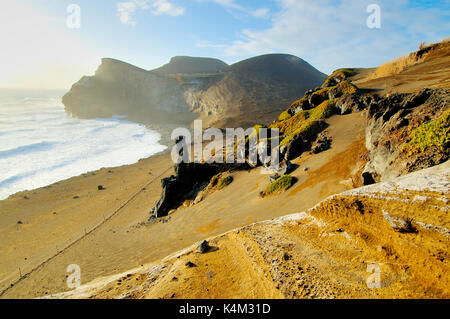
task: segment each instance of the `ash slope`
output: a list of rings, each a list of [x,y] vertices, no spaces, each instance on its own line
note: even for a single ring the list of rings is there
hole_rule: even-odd
[[[409,298],[449,298],[448,257],[447,243],[449,232],[446,216],[448,212],[448,198],[444,195],[448,188],[449,162],[387,182],[348,191],[338,195],[333,195],[308,211],[240,228],[209,240],[214,249],[205,254],[199,253],[195,245],[152,264],[117,275],[98,279],[73,291],[55,295],[49,298],[183,298]],[[374,264],[380,269],[379,288],[370,288]],[[412,214],[414,218],[410,231],[404,227]],[[385,205],[385,198],[390,198],[390,205]],[[186,262],[190,262],[196,266],[186,267]]]

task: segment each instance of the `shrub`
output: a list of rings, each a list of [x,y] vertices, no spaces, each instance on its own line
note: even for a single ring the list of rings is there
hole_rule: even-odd
[[[346,94],[354,94],[358,92],[358,88],[355,85],[348,81],[341,81],[336,87],[343,95]]]
[[[221,176],[221,173],[220,173],[218,174],[217,174],[211,178],[210,182],[210,186],[213,187],[215,187]]]
[[[288,143],[296,136],[300,134],[306,139],[320,132],[322,126],[321,125],[320,120],[325,119],[334,114],[335,110],[335,100],[327,100],[315,108],[310,110],[300,112],[285,121],[276,123],[271,126],[273,128],[279,128],[283,138],[281,139],[280,146],[282,146]]]
[[[217,183],[219,189],[223,189],[224,188],[233,182],[233,177],[231,176],[226,176],[228,177],[221,178],[218,183],[218,185]]]
[[[304,97],[298,100],[293,102],[290,106],[290,109],[299,107],[304,108],[305,104],[309,104],[308,99],[309,98],[305,95]]]
[[[446,147],[450,141],[449,132],[449,124],[450,110],[447,110],[443,115],[436,119],[427,123],[422,124],[417,127],[410,132],[410,141],[405,145],[405,149],[407,150],[410,155],[421,153],[428,149],[432,147],[436,147],[444,152]]]
[[[290,118],[291,116],[291,114],[287,111],[283,111],[285,112],[282,112],[278,118],[279,121],[284,121]]]
[[[338,78],[342,81],[354,75],[355,75],[356,72],[354,70],[348,69],[337,69],[339,70],[335,70],[330,76],[329,75],[322,85],[322,87],[324,87],[328,86],[328,85],[331,80],[331,79]]]
[[[269,195],[278,194],[285,191],[291,187],[296,181],[296,178],[291,176],[292,175],[283,175],[275,181],[269,185],[267,187],[261,194],[262,198]]]

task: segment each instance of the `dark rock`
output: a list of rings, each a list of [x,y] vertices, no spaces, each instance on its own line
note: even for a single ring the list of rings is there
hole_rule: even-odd
[[[335,86],[340,82],[342,81],[338,78],[334,77],[330,77],[322,86],[322,88],[326,88]]]
[[[190,261],[187,261],[185,264],[185,266],[190,268],[195,267],[196,267],[196,265]]]
[[[204,240],[205,241],[202,241],[198,247],[198,250],[203,254],[207,252],[208,252],[211,247],[209,245],[208,241]]]
[[[278,178],[281,176],[288,174],[294,169],[294,165],[288,160],[282,162],[277,166],[279,167],[273,167],[267,166],[263,167],[268,171],[273,173],[275,175],[270,176],[269,179],[274,178]]]
[[[322,134],[312,147],[311,152],[313,154],[317,154],[326,150],[330,149],[331,145],[331,140],[326,136]]]
[[[101,185],[98,185],[98,189],[99,191],[104,190],[106,189]]]
[[[362,98],[360,95],[356,94],[348,94],[344,95],[336,101],[336,107],[341,115],[349,114],[354,112],[358,112],[363,110],[368,107],[369,100],[366,99],[368,98]]]
[[[313,108],[319,105],[325,101],[326,99],[326,98],[318,94],[311,94],[308,98],[309,105]]]
[[[427,147],[424,151],[417,153],[411,153],[407,152],[406,144],[409,140],[411,132],[421,123],[425,123],[434,120],[442,115],[450,101],[449,89],[424,89],[416,93],[393,94],[382,98],[375,96],[371,99],[367,114],[366,145],[369,152],[368,155],[369,161],[362,175],[362,180],[366,185],[375,182],[386,180],[445,162],[450,156],[449,148]]]
[[[269,177],[269,182],[272,183],[276,181],[280,176],[278,175],[272,175],[270,176]]]
[[[415,94],[408,96],[402,103],[402,107],[405,108],[412,108],[416,107],[425,103],[432,93],[433,91],[430,89],[424,89],[419,92]]]
[[[23,224],[23,222],[22,221],[18,221],[17,224]]]
[[[195,163],[185,163],[176,164],[175,169],[176,174],[161,180],[162,186],[162,193],[153,210],[156,217],[160,217],[167,216],[169,211],[179,206],[186,197],[193,194],[192,192],[197,184],[199,186],[210,179],[219,172],[219,168],[211,164]]]
[[[292,160],[296,158],[309,149],[312,141],[316,139],[318,133],[323,130],[327,127],[326,121],[320,120],[322,121],[317,121],[313,122],[312,129],[305,133],[302,132],[295,135],[288,144],[284,145],[284,147],[280,149],[281,155],[287,160]]]
[[[366,171],[362,173],[362,179],[363,185],[371,185],[376,183],[374,176],[374,173],[373,173]]]

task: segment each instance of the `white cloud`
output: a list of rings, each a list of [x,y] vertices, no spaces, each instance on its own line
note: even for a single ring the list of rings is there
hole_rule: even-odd
[[[117,3],[117,13],[121,22],[124,24],[132,25],[132,26],[136,25],[136,21],[134,20],[133,16],[137,10],[144,10],[142,11],[150,10],[153,15],[162,15],[179,16],[184,14],[185,10],[182,6],[178,6],[167,0],[132,0],[130,1]]]
[[[153,14],[158,15],[165,14],[173,16],[178,16],[184,14],[185,9],[182,7],[177,6],[170,2],[166,0],[154,0],[154,1],[152,5],[153,9]]]
[[[258,18],[267,18],[270,12],[270,10],[266,8],[259,8],[255,10],[253,10],[247,7],[238,4],[236,0],[196,0],[200,2],[209,1],[215,3],[222,6],[229,12],[235,16],[237,18],[239,17],[233,13],[237,12],[242,15],[243,13],[246,17],[251,16]]]
[[[135,11],[137,7],[136,3],[132,2],[123,2],[117,4],[117,10],[120,20],[123,24],[126,24],[135,25],[136,23],[132,18],[131,16]]]
[[[270,27],[263,29],[245,29],[240,32],[238,39],[231,43],[212,43],[211,48],[224,48],[219,50],[228,57],[243,57],[273,52],[282,52],[294,54],[307,60],[322,71],[329,72],[338,67],[359,66],[375,66],[396,56],[407,53],[418,45],[422,41],[437,41],[449,34],[450,28],[449,12],[432,8],[418,8],[413,6],[414,2],[406,0],[395,1],[385,0],[377,0],[382,10],[382,29],[369,29],[366,24],[366,20],[369,15],[366,11],[367,7],[374,0],[343,0],[339,1],[319,0],[312,1],[306,0],[277,0],[280,9],[272,14]],[[235,2],[229,0],[212,0],[230,5]]]
[[[265,8],[259,8],[261,9],[254,10],[252,13],[253,16],[260,18],[265,18],[267,17],[269,13],[269,9]]]

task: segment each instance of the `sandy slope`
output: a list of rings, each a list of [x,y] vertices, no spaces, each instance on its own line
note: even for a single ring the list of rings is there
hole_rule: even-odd
[[[393,181],[353,190],[332,196],[309,211],[255,224],[229,232],[209,240],[212,248],[208,253],[202,254],[193,246],[160,261],[119,275],[99,279],[74,291],[54,296],[54,298],[446,298],[450,296],[448,272],[449,268],[447,247],[450,234],[448,215],[448,189],[450,177],[450,162],[437,167],[414,173]],[[391,224],[391,218],[402,218],[401,208],[408,209],[407,215],[414,215],[415,233],[403,233],[395,230]],[[370,288],[367,283],[372,273],[369,268],[376,263],[380,271],[380,288]],[[377,198],[381,195],[391,200],[388,208],[377,205]],[[392,217],[386,217],[385,209],[391,209]],[[186,267],[187,260],[194,263],[196,267]],[[362,207],[352,206],[358,200]],[[444,218],[440,223],[436,217]]]
[[[332,149],[314,156],[306,155],[295,161],[299,166],[293,174],[300,179],[291,190],[279,196],[263,199],[257,194],[268,185],[268,175],[262,175],[259,170],[236,172],[232,186],[212,194],[196,206],[180,209],[164,221],[143,225],[160,193],[159,180],[152,184],[112,218],[6,291],[1,297],[36,297],[67,290],[66,281],[66,266],[77,263],[81,267],[83,284],[99,277],[118,273],[157,260],[207,237],[219,234],[234,228],[308,209],[327,196],[352,188],[352,180],[344,181],[352,170],[358,169],[358,157],[364,150],[364,113],[330,117],[328,131],[333,140]],[[56,246],[65,248],[68,238],[78,238],[83,235],[84,229],[103,220],[103,214],[109,215],[149,180],[172,166],[168,155],[163,155],[144,160],[134,165],[111,169],[114,173],[108,173],[108,169],[63,181],[51,187],[20,194],[0,203],[0,226],[2,230],[0,243],[2,279],[12,272],[15,279],[19,276],[17,267],[32,269],[21,265],[27,262],[34,266],[56,253]],[[107,187],[105,191],[96,191],[99,184]],[[17,225],[17,220],[23,220],[23,225]],[[72,199],[77,194],[80,199]],[[304,167],[310,168],[306,173]]]

